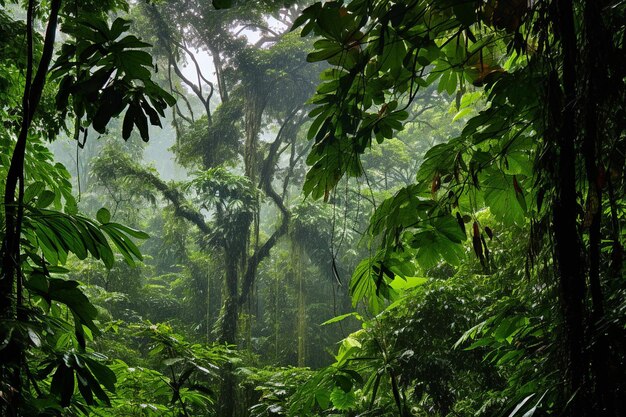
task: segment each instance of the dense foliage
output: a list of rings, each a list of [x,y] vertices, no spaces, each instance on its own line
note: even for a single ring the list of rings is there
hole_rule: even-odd
[[[625,39],[626,3],[618,0],[455,0],[233,1],[168,0],[154,1],[0,0],[0,188],[3,192],[0,291],[0,415],[13,416],[479,416],[622,416],[626,411],[625,349],[626,139]]]

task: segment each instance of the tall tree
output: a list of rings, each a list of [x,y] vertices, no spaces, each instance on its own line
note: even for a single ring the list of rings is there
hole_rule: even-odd
[[[259,240],[259,203],[256,211],[241,228],[244,238],[239,240],[240,248],[229,253],[237,258],[232,260],[232,272],[226,280],[225,314],[231,320],[237,317],[237,312],[247,301],[253,286],[258,266],[278,240],[287,230],[290,214],[283,196],[274,190],[275,174],[280,155],[295,142],[303,117],[303,104],[312,91],[315,68],[305,65],[304,44],[287,31],[299,8],[286,3],[269,1],[256,4],[235,4],[225,10],[218,10],[205,2],[188,1],[141,6],[141,11],[152,29],[152,34],[157,46],[156,52],[164,55],[169,65],[182,84],[191,90],[203,106],[205,113],[201,119],[181,127],[179,141],[175,150],[181,163],[186,166],[206,170],[225,164],[236,164],[239,157],[243,160],[242,172],[277,208],[283,220],[264,243]],[[274,141],[266,146],[261,139],[262,130],[273,125],[278,129]],[[207,52],[211,59],[214,73],[200,65],[196,56],[198,50]],[[182,64],[189,63],[198,76],[193,80],[182,72]],[[236,343],[235,332],[230,330],[220,338],[229,343]],[[282,29],[272,29],[268,21],[269,15],[278,18]],[[250,42],[241,34],[245,31],[257,34],[260,39]],[[236,329],[236,322],[227,324],[227,328]]]

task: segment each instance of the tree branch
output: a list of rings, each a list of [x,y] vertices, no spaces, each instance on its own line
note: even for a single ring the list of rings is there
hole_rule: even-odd
[[[212,231],[205,221],[203,215],[198,211],[192,209],[182,194],[177,190],[169,185],[158,177],[150,172],[126,163],[116,165],[122,175],[134,177],[151,185],[162,194],[165,199],[171,202],[175,209],[175,214],[195,224],[205,235],[209,235]]]
[[[271,145],[261,171],[259,187],[269,196],[281,212],[282,217],[280,225],[261,247],[258,248],[248,260],[246,269],[242,283],[242,290],[239,299],[240,306],[246,302],[253,285],[258,266],[263,259],[269,255],[270,251],[281,237],[287,233],[291,215],[280,195],[272,187],[271,182],[275,170],[277,155],[284,136],[284,132],[293,117],[299,112],[300,108],[296,108],[290,113],[281,126],[274,141]]]

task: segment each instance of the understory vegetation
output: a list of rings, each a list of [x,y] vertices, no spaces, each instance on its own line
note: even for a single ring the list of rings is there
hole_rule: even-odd
[[[626,277],[624,264],[626,239],[626,3],[622,0],[346,0],[332,1],[258,0],[0,0],[0,236],[0,416],[215,416],[222,417],[391,416],[616,417],[626,415]]]

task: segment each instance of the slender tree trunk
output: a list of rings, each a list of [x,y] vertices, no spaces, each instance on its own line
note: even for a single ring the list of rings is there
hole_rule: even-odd
[[[225,79],[223,73],[223,65],[219,50],[215,47],[211,47],[210,50],[213,60],[218,86],[219,93],[220,97],[222,103],[226,103],[229,99],[228,91]]]
[[[211,324],[210,325],[211,309],[211,297],[212,293],[211,282],[211,274],[209,269],[207,267],[207,278],[206,285],[207,283],[206,297],[206,301],[205,324],[206,327],[205,332],[206,336],[206,340],[207,346],[210,342]]]
[[[2,244],[2,272],[0,276],[0,318],[7,320],[24,320],[22,309],[22,280],[20,264],[20,242],[23,212],[24,180],[24,162],[28,135],[34,115],[41,98],[53,52],[59,11],[62,0],[53,0],[50,4],[50,14],[41,57],[34,78],[33,45],[33,21],[35,1],[29,0],[27,12],[27,66],[22,104],[22,120],[18,137],[11,159],[6,181],[4,200],[5,234]],[[5,415],[17,415],[21,394],[21,370],[24,353],[21,343],[12,338],[0,356],[1,377],[10,387],[5,398],[9,407],[0,410]]]
[[[262,116],[265,106],[264,98],[259,97],[259,94],[255,91],[248,91],[246,99],[245,124],[244,164],[245,176],[251,179],[253,183],[256,183],[258,172],[258,136],[261,128]]]
[[[304,252],[301,246],[298,242],[293,242],[292,247],[294,269],[298,294],[297,297],[297,345],[298,349],[297,354],[298,366],[302,367],[306,366],[306,309],[304,289],[303,258]]]
[[[589,229],[589,247],[588,251],[589,269],[589,282],[592,304],[592,310],[590,327],[592,335],[596,340],[591,349],[591,378],[594,382],[594,409],[604,416],[617,416],[614,405],[611,375],[609,371],[611,357],[607,337],[607,332],[600,329],[604,316],[604,298],[600,276],[601,241],[602,199],[602,180],[598,163],[602,164],[601,152],[603,135],[607,133],[601,131],[599,120],[599,109],[606,109],[605,98],[611,96],[607,70],[598,68],[598,63],[603,61],[603,54],[614,54],[611,41],[606,32],[600,11],[602,1],[595,1],[586,0],[584,7],[584,27],[585,43],[584,48],[585,56],[584,75],[586,104],[585,109],[583,150],[588,186],[587,206],[585,220]]]
[[[561,42],[563,58],[562,67],[562,101],[551,98],[552,107],[550,117],[551,122],[555,124],[556,141],[558,150],[558,175],[557,194],[553,212],[553,220],[556,260],[558,269],[561,303],[563,311],[565,336],[566,338],[568,367],[566,375],[566,398],[573,397],[565,415],[573,417],[588,416],[585,383],[587,367],[584,351],[585,341],[584,326],[586,322],[583,302],[586,289],[585,278],[581,260],[583,253],[577,229],[576,162],[576,82],[577,42],[574,24],[574,14],[572,0],[559,0],[557,4],[557,31]],[[551,81],[553,96],[560,88],[554,72]]]
[[[275,285],[274,290],[274,326],[274,354],[275,356],[274,363],[279,364],[279,345],[280,323],[280,313],[279,315],[280,307],[280,300],[279,296],[280,292],[280,282],[278,278],[279,274],[277,270],[275,271],[274,282]]]
[[[225,250],[226,266],[226,276],[224,304],[222,315],[222,321],[219,339],[220,343],[226,343],[232,345],[236,344],[238,314],[238,275],[237,260],[229,249]],[[219,402],[219,417],[232,417],[235,415],[236,393],[236,379],[233,366],[227,362],[222,369],[221,374],[221,378]]]

